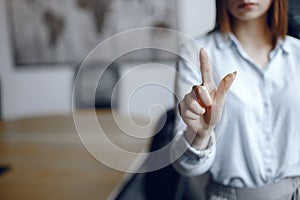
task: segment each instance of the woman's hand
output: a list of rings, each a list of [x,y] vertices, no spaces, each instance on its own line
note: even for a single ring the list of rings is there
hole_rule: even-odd
[[[236,77],[236,72],[226,75],[221,81],[217,87],[213,79],[208,56],[204,49],[200,49],[200,69],[202,76],[202,84],[193,86],[192,91],[185,95],[184,99],[179,103],[179,109],[181,116],[183,120],[187,125],[186,138],[191,145],[195,148],[201,150],[205,149],[207,147],[211,133],[217,123],[220,121],[225,100],[225,96]]]

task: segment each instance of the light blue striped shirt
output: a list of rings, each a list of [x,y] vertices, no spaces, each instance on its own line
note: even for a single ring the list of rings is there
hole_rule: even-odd
[[[171,156],[175,157],[182,154],[186,147],[190,148],[186,154],[172,164],[180,173],[190,176],[200,175],[209,170],[214,180],[225,185],[237,187],[251,187],[276,182],[286,177],[300,176],[300,43],[297,39],[287,36],[284,41],[279,41],[276,47],[269,55],[269,63],[262,68],[253,61],[242,48],[235,36],[231,33],[226,37],[222,37],[219,32],[214,32],[197,39],[197,45],[187,43],[182,49],[182,53],[187,56],[188,60],[179,60],[178,69],[179,75],[176,82],[176,93],[181,101],[185,94],[189,93],[193,85],[200,85],[201,79],[198,57],[199,47],[204,47],[213,63],[214,78],[217,84],[226,74],[237,71],[237,77],[227,95],[223,117],[215,132],[216,140],[211,142],[204,156],[199,155],[203,153],[189,146],[179,129],[185,129],[185,125],[177,113],[176,126],[177,136],[172,148]],[[198,156],[198,160],[186,155]],[[190,63],[197,63],[196,67]]]

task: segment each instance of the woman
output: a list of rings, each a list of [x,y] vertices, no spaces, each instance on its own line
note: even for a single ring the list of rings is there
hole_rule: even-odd
[[[280,0],[217,0],[217,24],[215,30],[196,41],[201,45],[186,45],[183,49],[183,55],[192,60],[196,59],[200,46],[204,48],[199,51],[200,65],[197,69],[184,59],[179,59],[176,91],[179,98],[179,113],[177,117],[177,136],[172,148],[172,158],[178,158],[173,164],[176,170],[185,175],[190,176],[200,175],[208,171],[213,175],[208,188],[208,199],[295,199],[300,199],[300,149],[299,145],[300,137],[300,127],[297,123],[300,119],[300,94],[296,91],[300,85],[300,68],[299,64],[300,52],[300,42],[296,39],[286,35],[287,29],[287,15],[288,1]],[[216,73],[224,78],[218,83]],[[214,64],[209,61],[208,55],[213,60]]]

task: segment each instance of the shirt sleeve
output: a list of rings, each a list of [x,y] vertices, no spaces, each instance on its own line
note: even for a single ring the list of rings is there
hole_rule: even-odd
[[[208,146],[205,150],[201,150],[201,151],[194,148],[186,141],[184,131],[182,131],[176,135],[175,141],[173,142],[172,146],[171,159],[176,161],[173,162],[173,167],[180,173],[186,176],[195,176],[203,174],[209,170],[214,160],[215,156],[215,139],[214,132],[211,136]]]
[[[200,151],[195,149],[187,142],[185,138],[185,134],[186,126],[181,117],[176,106],[175,108],[176,112],[175,121],[175,138],[171,147],[171,160],[173,160],[173,167],[180,173],[187,176],[193,176],[200,175],[204,173],[209,170],[214,160],[215,156],[215,134],[213,133],[210,139],[207,149]],[[186,44],[181,48],[180,53],[180,57],[178,61],[177,68],[177,72],[175,85],[176,105],[181,101],[185,95],[191,91],[193,85],[198,85],[202,82],[201,78],[200,69],[199,54],[200,46],[193,44]]]

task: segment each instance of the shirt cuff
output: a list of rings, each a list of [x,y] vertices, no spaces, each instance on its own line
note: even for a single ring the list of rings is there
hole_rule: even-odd
[[[214,148],[216,143],[215,140],[215,135],[213,131],[211,134],[207,148],[203,150],[198,150],[191,146],[185,137],[185,133],[184,131],[181,135],[180,133],[180,137],[178,141],[178,146],[180,150],[178,151],[183,152],[183,156],[187,158],[186,159],[190,160],[190,162],[194,161],[195,163],[201,159],[202,159],[209,156]]]
[[[191,146],[187,140],[185,136],[185,132],[182,136],[182,139],[181,139],[184,144],[183,144],[188,151],[189,152],[199,157],[199,158],[203,158],[208,156],[211,153],[212,149],[213,148],[214,148],[216,143],[215,140],[215,135],[214,131],[213,131],[210,136],[209,141],[207,147],[203,150],[199,150]]]
[[[177,133],[177,137],[172,145],[171,158],[174,162],[172,164],[177,171],[182,174],[187,176],[191,176],[200,175],[206,172],[210,168],[213,163],[215,157],[216,147],[215,133],[212,131],[207,148],[203,150],[198,150],[192,147],[189,143],[185,138],[185,131],[181,131]]]

